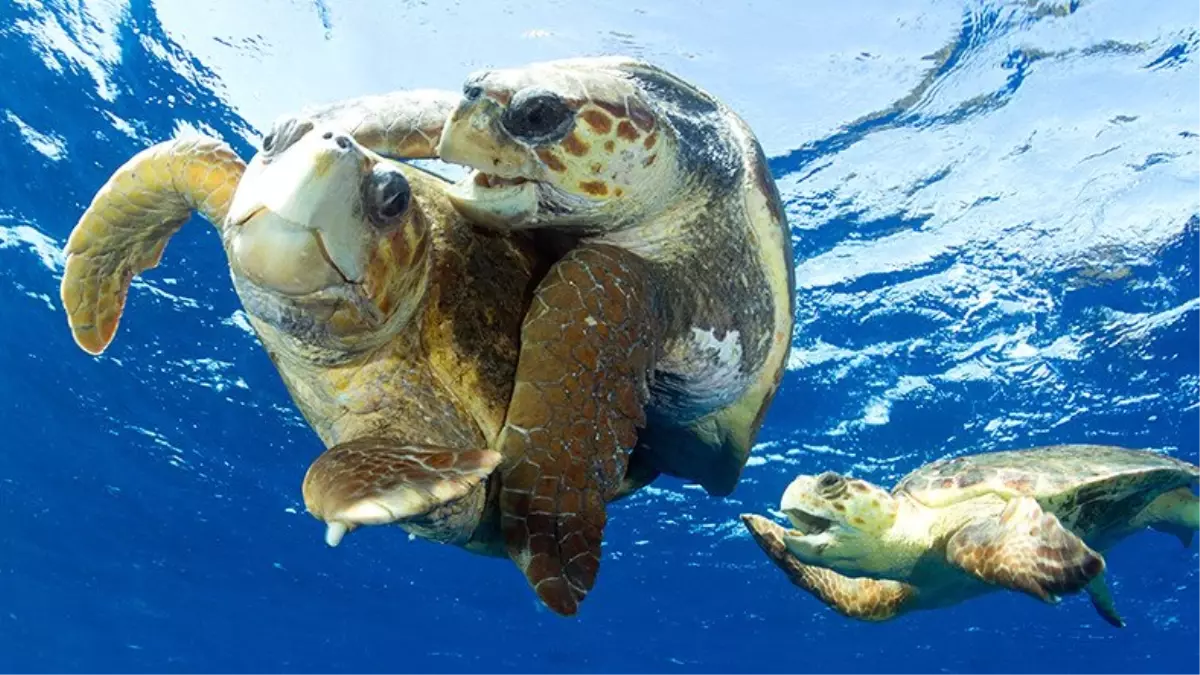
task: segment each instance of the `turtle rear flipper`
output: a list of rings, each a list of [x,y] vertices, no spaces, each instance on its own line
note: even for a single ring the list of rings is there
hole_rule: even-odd
[[[1155,530],[1173,536],[1178,539],[1184,548],[1188,548],[1191,546],[1196,530],[1182,526],[1170,523],[1159,523],[1149,526]]]
[[[1200,502],[1190,486],[1183,486],[1162,494],[1152,501],[1134,520],[1133,526],[1147,525],[1152,529],[1175,536],[1185,548],[1190,547],[1195,534],[1200,524]]]
[[[587,244],[573,250],[552,267],[538,287],[523,324],[515,383],[505,423],[495,446],[506,459],[499,478],[501,523],[507,551],[545,605],[560,615],[572,615],[593,586],[599,566],[607,502],[621,492],[630,453],[645,422],[644,407],[649,396],[648,379],[653,367],[658,331],[644,263],[632,253],[610,246]]]
[[[1060,595],[1079,592],[1105,570],[1104,558],[1062,525],[1055,515],[1043,511],[1037,501],[1028,497],[1019,497],[1009,501],[1000,516],[977,521],[963,527],[948,540],[946,547],[946,561],[985,582],[1023,592],[1049,603],[1056,603]]]
[[[847,617],[867,621],[885,621],[901,613],[916,596],[915,587],[899,581],[868,578],[851,578],[827,569],[803,563],[787,551],[783,536],[787,530],[769,519],[753,514],[742,514],[741,519],[759,546],[767,555],[787,576],[792,583],[810,593],[839,613]]]
[[[216,139],[191,137],[156,144],[138,153],[117,170],[99,190],[73,230],[65,247],[66,260],[60,293],[74,339],[81,348],[92,354],[100,354],[110,343],[118,326],[132,277],[158,265],[168,240],[196,210],[220,229],[246,165],[227,144]]]
[[[326,542],[331,546],[337,546],[345,533],[361,525],[379,525],[415,518],[466,495],[489,475],[500,462],[500,454],[490,450],[468,450],[404,444],[390,438],[364,437],[333,446],[320,455],[306,472],[302,490],[307,511],[327,524]]]
[[[1104,620],[1114,627],[1123,628],[1126,624],[1117,611],[1106,582],[1106,575],[1102,572],[1091,580],[1087,585],[1086,590],[1094,607]]]

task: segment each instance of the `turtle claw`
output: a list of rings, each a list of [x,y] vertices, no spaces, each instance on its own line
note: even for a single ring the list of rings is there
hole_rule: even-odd
[[[426,502],[416,490],[400,488],[392,491],[392,507],[377,499],[367,499],[359,501],[338,511],[335,517],[327,522],[325,541],[330,547],[336,547],[347,533],[362,525],[371,525],[386,524],[419,514],[429,508]]]
[[[330,547],[337,547],[346,533],[349,531],[349,527],[344,523],[339,521],[329,522],[326,529],[325,542]]]

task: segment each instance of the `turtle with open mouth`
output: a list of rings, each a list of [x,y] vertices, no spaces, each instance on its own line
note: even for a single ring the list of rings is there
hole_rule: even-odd
[[[830,472],[799,476],[787,487],[779,506],[792,525],[787,529],[762,516],[744,513],[742,520],[764,552],[795,583],[843,615],[866,620],[885,620],[910,611],[948,606],[994,590],[1011,589],[1054,604],[1064,594],[1086,591],[1099,614],[1112,626],[1123,626],[1106,583],[1103,551],[1145,527],[1170,534],[1189,546],[1200,521],[1200,504],[1194,491],[1200,476],[1197,466],[1160,453],[1097,445],[1061,445],[1013,451],[983,453],[932,462],[908,474],[889,492],[866,481]]]

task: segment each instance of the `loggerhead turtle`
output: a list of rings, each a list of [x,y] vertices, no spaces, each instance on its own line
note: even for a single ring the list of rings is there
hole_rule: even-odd
[[[764,552],[799,586],[845,616],[878,622],[912,610],[944,607],[998,589],[1016,590],[1053,604],[1061,595],[1085,590],[1103,619],[1117,627],[1123,626],[1106,584],[1103,551],[1145,526],[1174,535],[1188,547],[1200,521],[1200,504],[1192,491],[1200,478],[1198,466],[1158,453],[1097,445],[1061,445],[1014,451],[984,453],[931,462],[906,476],[889,493],[865,481],[828,472],[815,476],[799,476],[787,487],[780,504],[795,529],[786,529],[761,516],[746,513],[741,518]]]
[[[393,522],[412,533],[488,555],[507,556],[498,528],[497,485],[487,480],[504,458],[494,450],[507,410],[516,373],[520,330],[535,284],[550,263],[523,235],[505,236],[477,232],[447,199],[445,179],[377,155],[334,126],[285,127],[264,140],[264,147],[247,166],[224,142],[202,136],[159,143],[132,157],[102,186],[70,235],[60,293],[75,342],[91,355],[103,352],[113,339],[133,275],[158,265],[168,240],[196,210],[218,228],[237,293],[253,327],[300,411],[328,449],[307,471],[302,490],[308,510],[328,522],[326,541],[333,546],[357,524]],[[389,118],[394,127],[373,142],[396,156],[431,156],[439,127],[458,98],[457,93],[409,92],[392,97]],[[592,409],[625,403],[592,400]]]
[[[523,327],[513,398],[496,448],[510,460],[500,469],[502,528],[509,552],[547,605],[569,615],[595,583],[608,502],[624,478],[643,484],[661,473],[696,481],[714,496],[733,491],[786,365],[793,324],[794,288],[790,234],[778,193],[755,135],[733,111],[706,92],[653,65],[626,57],[570,58],[469,76],[460,104],[447,121],[437,148],[439,159],[476,170],[451,190],[452,200],[472,220],[506,231],[536,230],[540,244],[568,251],[545,278]],[[312,120],[335,120],[368,145],[388,127],[389,95],[348,101],[309,111]]]

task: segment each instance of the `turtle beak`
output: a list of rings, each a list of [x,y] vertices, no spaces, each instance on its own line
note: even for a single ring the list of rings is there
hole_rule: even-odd
[[[367,273],[367,235],[360,212],[362,179],[374,160],[348,135],[332,128],[316,127],[267,163],[257,156],[252,161],[235,194],[227,218],[234,253],[240,269],[257,282],[285,292],[302,292],[331,283],[361,283]],[[329,269],[337,275],[326,280]]]
[[[346,134],[327,128],[315,128],[268,164],[259,156],[255,157],[239,185],[228,214],[228,221],[234,225],[242,224],[263,208],[299,226],[318,229],[335,202],[352,198],[348,203],[356,201],[362,165],[366,159],[360,146]]]
[[[500,103],[485,95],[464,97],[451,115],[443,129],[437,149],[438,156],[442,161],[474,167],[485,166],[489,163],[511,167],[520,166],[522,158],[514,155],[518,149],[501,130],[500,121],[503,111]]]
[[[499,121],[504,109],[499,103],[485,95],[465,97],[444,128],[438,147],[440,160],[476,169],[473,173],[449,188],[446,193],[458,210],[476,223],[501,229],[515,226],[535,215],[538,209],[537,179],[541,174],[541,167],[532,151],[511,139],[502,129]]]

